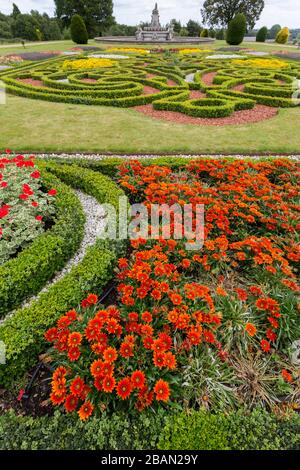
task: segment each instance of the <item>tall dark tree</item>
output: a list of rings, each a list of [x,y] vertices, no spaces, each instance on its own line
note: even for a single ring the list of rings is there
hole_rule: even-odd
[[[187,23],[186,29],[187,27],[188,33],[188,35],[192,37],[199,37],[202,30],[202,28],[200,24],[197,21],[191,20]]]
[[[17,5],[14,2],[13,4],[13,9],[11,17],[12,16],[15,20],[16,18],[20,13],[21,15],[21,12]]]
[[[236,17],[237,14],[242,13],[245,15],[248,29],[253,29],[256,23],[259,19],[265,5],[264,0],[205,0],[201,12],[204,23],[213,26],[222,26],[227,27],[231,20]]]
[[[181,22],[175,19],[172,19],[171,22],[172,25],[173,23],[173,28],[175,33],[179,34],[182,28]]]
[[[56,7],[56,15],[62,22],[64,26],[70,26],[71,18],[76,14],[80,15],[83,19],[86,25],[87,30],[90,37],[101,34],[116,22],[113,16],[113,0],[54,0]]]

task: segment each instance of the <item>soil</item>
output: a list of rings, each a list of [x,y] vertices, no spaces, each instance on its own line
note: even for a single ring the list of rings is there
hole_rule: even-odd
[[[44,85],[43,81],[35,79],[29,78],[25,78],[27,79],[17,79],[17,81],[37,87],[44,87]]]
[[[143,93],[144,95],[155,94],[160,93],[160,90],[157,89],[149,86],[144,86]]]
[[[223,118],[202,118],[192,117],[179,112],[165,111],[160,111],[154,110],[152,105],[138,106],[134,108],[137,111],[155,119],[158,119],[179,124],[206,125],[210,126],[241,125],[263,121],[275,117],[278,113],[278,109],[262,105],[256,105],[253,109],[238,111],[227,117]]]

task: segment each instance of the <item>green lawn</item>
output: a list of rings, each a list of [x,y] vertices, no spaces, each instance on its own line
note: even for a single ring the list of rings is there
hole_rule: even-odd
[[[9,148],[16,151],[45,152],[109,152],[132,153],[139,152],[164,153],[179,152],[188,153],[254,153],[259,152],[288,153],[299,153],[300,149],[299,134],[300,108],[282,109],[276,117],[270,120],[250,125],[216,127],[208,126],[182,125],[153,119],[140,114],[134,110],[105,107],[80,105],[70,105],[40,101],[8,96],[6,105],[0,106],[0,149]]]
[[[34,52],[56,50],[65,51],[77,46],[70,40],[68,41],[58,41],[39,43],[27,43],[25,49],[19,44],[0,45],[0,55],[13,54],[17,54],[23,52]],[[285,46],[273,43],[267,43],[263,44],[252,42],[244,42],[240,47],[247,47],[262,51],[283,50],[297,50],[297,46]],[[109,44],[97,42],[93,40],[89,40],[89,46],[97,46],[102,48],[117,47],[143,47],[150,48],[157,47],[157,45],[149,44],[142,45],[124,44]],[[215,43],[211,43],[198,46],[194,44],[181,45],[180,47],[205,47],[211,49],[228,46],[225,41],[215,41]],[[171,48],[175,45],[165,45],[166,48]]]

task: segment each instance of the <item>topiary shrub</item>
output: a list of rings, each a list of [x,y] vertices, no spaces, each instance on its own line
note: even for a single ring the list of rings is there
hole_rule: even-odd
[[[238,45],[242,43],[245,35],[246,33],[246,20],[245,15],[240,13],[235,16],[233,20],[230,21],[227,32],[226,40],[229,45]]]
[[[288,41],[290,33],[288,27],[283,27],[278,33],[276,37],[276,42],[279,44],[286,44]]]
[[[74,42],[78,44],[87,44],[88,42],[88,34],[85,23],[83,19],[80,15],[77,14],[72,17],[71,24],[71,37],[73,41]]]
[[[206,28],[202,30],[200,34],[200,37],[204,38],[208,38],[209,37],[209,33],[208,28],[207,30]]]
[[[264,26],[265,27],[260,28],[258,32],[257,33],[256,38],[256,42],[265,42],[267,38],[268,34],[268,28]]]

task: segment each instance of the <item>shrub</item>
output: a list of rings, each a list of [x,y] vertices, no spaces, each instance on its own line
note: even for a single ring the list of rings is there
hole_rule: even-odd
[[[240,410],[236,413],[230,413],[228,416],[221,413],[214,414],[201,410],[199,412],[193,411],[169,417],[161,434],[158,447],[162,450],[298,450],[300,447],[300,417],[294,412],[288,417],[280,419],[273,414],[261,409],[256,409],[252,413],[248,413],[244,410]]]
[[[278,33],[276,37],[276,42],[279,44],[286,44],[288,41],[290,33],[288,27],[283,27]]]
[[[208,38],[209,37],[209,33],[208,28],[207,30],[206,28],[202,30],[200,34],[200,37],[204,38]]]
[[[88,34],[85,23],[83,19],[80,15],[77,14],[72,17],[71,24],[71,37],[73,41],[74,42],[78,44],[87,44],[88,42]]]
[[[242,43],[244,39],[244,37],[246,33],[246,20],[245,15],[241,13],[236,15],[234,19],[229,22],[226,38],[227,43],[231,45],[238,45]]]
[[[261,27],[257,33],[256,38],[256,42],[265,42],[267,38],[268,34],[268,28],[266,27]]]

